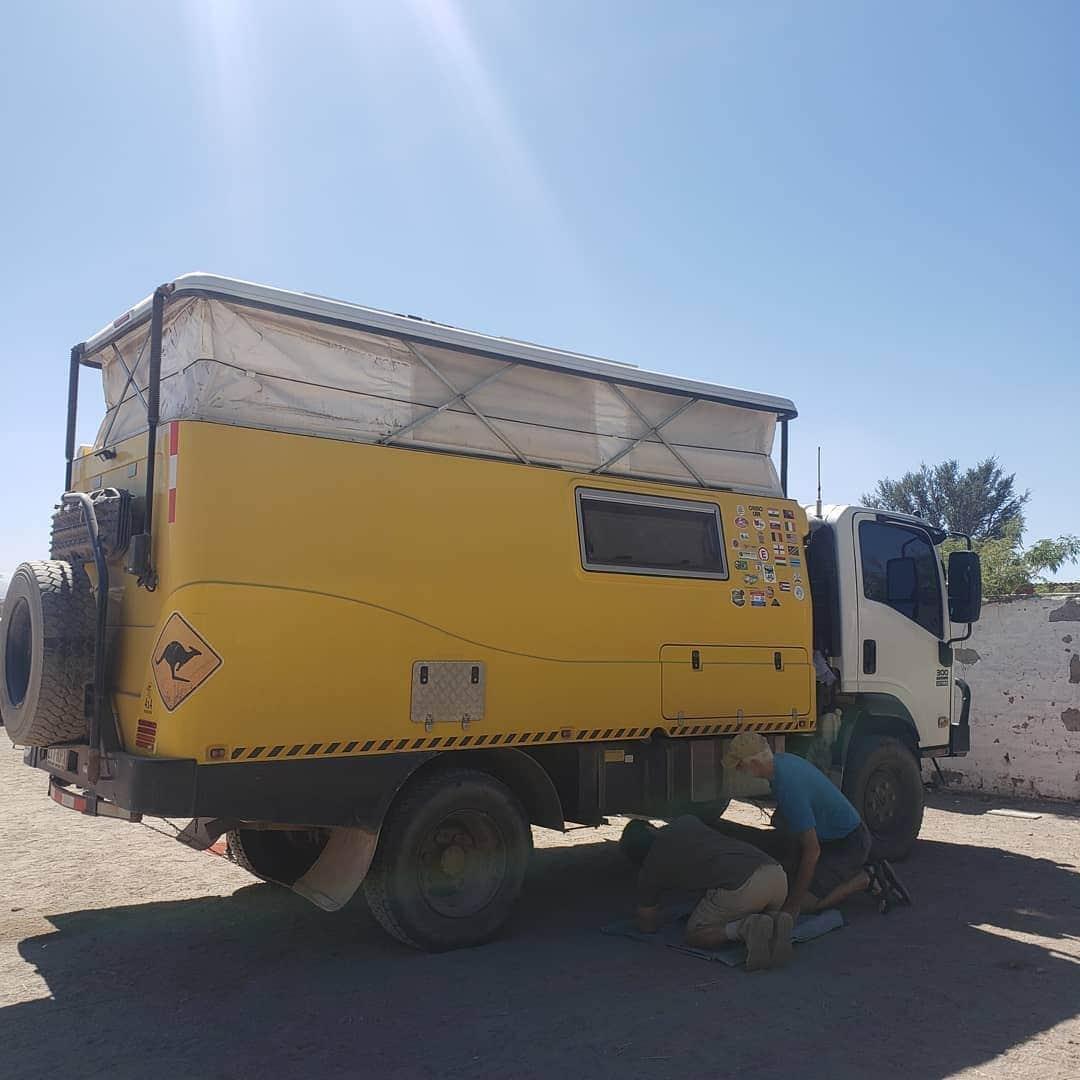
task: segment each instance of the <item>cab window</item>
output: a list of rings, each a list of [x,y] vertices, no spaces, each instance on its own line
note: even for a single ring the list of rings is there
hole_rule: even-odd
[[[577,493],[579,532],[583,568],[596,571],[666,576],[727,578],[727,571],[719,508],[716,504],[580,489]]]
[[[926,534],[916,529],[896,524],[877,521],[863,521],[859,527],[859,534],[864,595],[870,600],[885,604],[918,624],[936,637],[943,638],[943,611],[937,555]]]

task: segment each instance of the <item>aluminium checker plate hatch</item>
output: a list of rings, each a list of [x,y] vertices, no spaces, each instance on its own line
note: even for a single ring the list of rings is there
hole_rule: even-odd
[[[467,661],[416,661],[412,666],[411,722],[429,725],[440,723],[473,723],[484,719],[486,687],[486,672],[484,663]]]

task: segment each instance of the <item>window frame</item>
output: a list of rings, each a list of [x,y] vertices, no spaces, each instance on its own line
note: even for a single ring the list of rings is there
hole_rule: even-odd
[[[932,636],[935,640],[944,641],[948,618],[945,608],[946,588],[943,578],[940,554],[930,534],[916,525],[888,519],[882,520],[876,517],[866,517],[859,521],[856,533],[859,558],[859,583],[863,599],[872,603],[880,604]],[[863,547],[863,528],[867,525],[893,529],[923,541],[929,549],[937,586],[939,630],[931,629],[917,618],[906,614],[888,602],[869,595],[867,588],[866,562]]]
[[[582,569],[591,573],[611,573],[637,576],[722,581],[730,581],[730,563],[726,546],[721,508],[718,503],[626,492],[616,490],[579,487],[574,489],[579,553]],[[689,511],[714,518],[719,542],[721,571],[680,570],[638,565],[621,565],[591,562],[587,554],[583,505],[586,500]]]

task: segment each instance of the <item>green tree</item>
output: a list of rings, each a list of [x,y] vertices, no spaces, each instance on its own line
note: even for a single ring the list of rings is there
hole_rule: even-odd
[[[976,542],[974,546],[980,555],[984,597],[997,598],[1015,595],[1047,581],[1046,575],[1055,572],[1065,565],[1080,560],[1080,537],[1067,535],[1052,539],[1039,540],[1025,550],[1021,542],[1021,528],[1019,522],[1013,521],[1007,526],[1003,537]],[[950,541],[942,547],[943,558],[947,559],[949,551],[964,547],[962,541]]]
[[[864,505],[915,515],[937,527],[970,535],[977,540],[1004,540],[1011,525],[1018,525],[1023,532],[1023,510],[1030,496],[1029,492],[1018,493],[1015,488],[1015,474],[1005,474],[995,457],[990,457],[962,471],[956,459],[932,467],[922,464],[918,470],[905,473],[899,480],[881,479],[874,489],[862,497]]]

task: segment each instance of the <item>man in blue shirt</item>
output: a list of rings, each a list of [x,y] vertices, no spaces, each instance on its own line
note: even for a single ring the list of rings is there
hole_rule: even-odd
[[[787,753],[774,754],[763,736],[754,732],[744,732],[734,738],[725,756],[725,766],[769,780],[786,829],[797,838],[799,846],[798,864],[790,881],[788,895],[783,910],[795,917],[801,912],[811,912],[833,907],[849,896],[868,887],[869,877],[864,868],[870,854],[871,836],[855,808],[821,771],[803,758]]]

